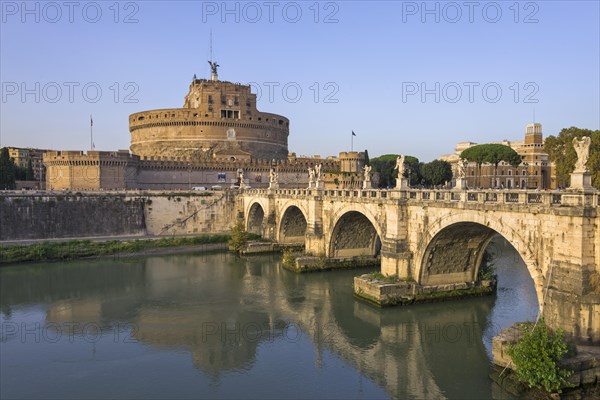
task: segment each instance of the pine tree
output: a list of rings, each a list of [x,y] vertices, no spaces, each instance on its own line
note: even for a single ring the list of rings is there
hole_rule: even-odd
[[[13,160],[10,158],[8,149],[9,148],[5,147],[0,150],[0,190],[15,190],[15,173],[16,167]]]

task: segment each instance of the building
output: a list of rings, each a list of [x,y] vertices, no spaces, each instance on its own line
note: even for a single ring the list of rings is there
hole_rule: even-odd
[[[478,187],[487,188],[548,189],[557,187],[553,172],[553,166],[543,148],[544,144],[542,129],[542,125],[538,123],[527,124],[524,141],[503,141],[494,143],[506,145],[515,150],[522,158],[522,163],[515,168],[505,162],[501,162],[496,169],[494,165],[488,164],[483,164],[480,170],[476,163],[470,162],[466,169],[467,186],[473,188]],[[457,167],[462,151],[477,144],[473,142],[459,142],[455,148],[455,153],[440,157],[440,159],[450,162],[453,168],[454,176],[456,176]]]
[[[46,171],[43,162],[43,154],[49,150],[42,149],[9,147],[9,156],[15,163],[18,167],[27,168],[30,160],[31,160],[35,181],[42,182],[46,179],[45,173]]]
[[[131,135],[131,149],[112,152],[100,151],[50,151],[43,156],[47,170],[47,189],[55,190],[191,189],[195,187],[227,187],[239,185],[241,173],[247,186],[259,188],[268,187],[271,168],[277,172],[279,187],[284,188],[308,187],[308,170],[321,163],[324,188],[360,188],[362,183],[365,154],[361,152],[341,152],[338,157],[300,156],[288,152],[289,121],[285,116],[257,111],[256,95],[252,93],[249,86],[219,80],[214,68],[211,80],[198,79],[194,76],[182,108],[143,111],[129,116],[129,128]]]
[[[249,85],[217,80],[217,76],[214,72],[212,80],[198,79],[194,76],[185,99],[183,108],[165,109],[145,111],[133,114],[129,118],[129,128],[131,135],[131,152],[141,157],[151,157],[184,158],[194,160],[228,159],[232,161],[243,159],[285,160],[288,156],[289,120],[281,115],[261,112],[256,109],[256,95],[252,93]]]

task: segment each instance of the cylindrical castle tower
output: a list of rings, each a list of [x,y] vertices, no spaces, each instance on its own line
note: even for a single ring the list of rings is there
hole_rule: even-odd
[[[150,110],[131,114],[129,118],[129,128],[131,135],[131,152],[139,157],[201,160],[212,159],[223,159],[234,160],[238,158],[252,159],[281,160],[286,159],[288,155],[289,120],[281,115],[259,112],[256,107],[256,95],[252,93],[249,85],[215,80],[198,79],[194,78],[185,99],[183,108]]]

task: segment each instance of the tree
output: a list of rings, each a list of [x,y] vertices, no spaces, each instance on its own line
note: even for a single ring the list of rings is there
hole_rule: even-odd
[[[231,237],[228,243],[229,249],[236,252],[241,254],[246,248],[249,238],[249,234],[246,230],[242,219],[238,219],[236,223],[231,229]]]
[[[420,169],[421,165],[418,158],[411,156],[405,156],[405,175],[409,180],[409,186],[417,186],[424,183],[423,180]]]
[[[13,160],[10,158],[8,149],[9,148],[5,147],[0,150],[0,189],[6,190],[10,190],[15,189],[15,175],[16,167]]]
[[[25,180],[30,181],[34,180],[34,175],[32,159],[30,158],[29,157],[25,173]]]
[[[387,154],[374,158],[370,160],[370,164],[375,172],[379,173],[379,188],[390,187],[395,187],[395,176],[394,168],[396,164],[396,159],[398,156],[394,154]]]
[[[476,163],[478,168],[478,185],[480,185],[481,173],[481,168],[484,163],[488,163],[494,165],[494,183],[497,173],[498,164],[503,161],[507,162],[516,168],[522,161],[522,160],[518,153],[510,147],[502,144],[482,144],[470,147],[466,149],[461,153],[460,158]]]
[[[371,159],[370,164],[375,172],[379,172],[379,187],[395,187],[397,176],[397,170],[394,170],[396,164],[396,160],[399,155],[393,154],[387,154]],[[422,178],[420,172],[419,160],[417,158],[410,156],[405,156],[405,177],[408,177],[411,185],[417,185],[421,183]]]
[[[593,131],[588,129],[583,129],[575,127],[571,127],[562,129],[558,136],[552,136],[547,137],[544,143],[544,151],[549,154],[550,161],[555,163],[556,178],[558,187],[566,187],[570,186],[570,175],[573,171],[577,158],[577,156],[572,143],[574,138],[580,138],[584,136],[591,137],[590,155],[587,166],[592,176],[592,183],[594,187],[600,188],[600,130]]]
[[[542,388],[548,392],[556,391],[565,386],[569,386],[567,380],[573,372],[559,367],[558,363],[568,351],[568,346],[564,339],[564,334],[562,330],[552,332],[545,324],[541,318],[537,325],[530,323],[523,325],[523,334],[517,343],[509,347],[508,352],[516,368],[515,372],[518,379],[532,387]]]
[[[448,181],[451,181],[452,177],[452,170],[451,165],[446,161],[438,160],[434,160],[428,163],[421,163],[420,168],[420,172],[427,185],[437,186],[443,184]]]

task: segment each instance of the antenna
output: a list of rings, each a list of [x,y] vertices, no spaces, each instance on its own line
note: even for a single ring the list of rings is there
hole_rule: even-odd
[[[216,82],[217,80],[218,82],[218,72],[217,70],[219,66],[216,61],[214,63],[213,61],[213,57],[212,36],[212,29],[210,29],[210,59],[208,62],[211,68],[211,80]]]

